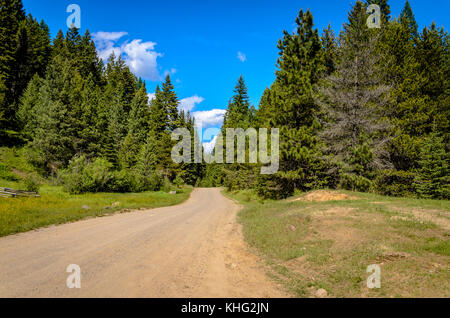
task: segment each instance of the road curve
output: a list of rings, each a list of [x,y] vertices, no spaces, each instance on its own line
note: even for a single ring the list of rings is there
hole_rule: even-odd
[[[195,189],[189,200],[178,206],[139,211],[86,220],[0,238],[0,297],[189,297],[282,297],[286,296],[273,282],[266,277],[264,267],[257,257],[249,253],[243,241],[240,227],[236,222],[236,214],[239,207],[220,193],[220,189]],[[69,264],[78,264],[81,269],[81,289],[70,289],[65,285],[69,275],[66,271]]]

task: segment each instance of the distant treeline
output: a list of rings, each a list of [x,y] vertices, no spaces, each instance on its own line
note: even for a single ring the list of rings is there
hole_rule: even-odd
[[[222,133],[228,128],[280,128],[280,171],[273,175],[260,175],[260,166],[256,164],[175,164],[171,159],[171,151],[176,142],[171,139],[172,130],[186,126],[195,140],[194,120],[190,114],[179,110],[179,102],[169,76],[156,91],[155,99],[149,101],[144,81],[133,75],[121,57],[111,56],[105,65],[99,58],[89,31],[80,36],[78,29],[72,28],[64,35],[62,31],[51,41],[47,24],[25,15],[21,0],[0,0],[0,142],[2,146],[17,146],[25,148],[29,160],[55,182],[61,182],[73,193],[91,191],[140,191],[161,189],[168,182],[201,186],[225,186],[230,189],[255,189],[262,197],[281,198],[291,195],[296,189],[305,191],[324,187],[377,192],[390,195],[450,198],[448,165],[449,157],[450,86],[449,35],[445,30],[432,24],[420,33],[408,0],[398,19],[391,18],[387,0],[357,1],[352,8],[342,32],[336,38],[330,26],[321,33],[314,27],[312,12],[301,10],[296,20],[297,30],[292,33],[285,32],[278,44],[279,52],[275,82],[265,90],[258,109],[250,105],[244,78],[240,77],[228,106]],[[381,7],[381,28],[368,29],[366,6],[373,2]]]

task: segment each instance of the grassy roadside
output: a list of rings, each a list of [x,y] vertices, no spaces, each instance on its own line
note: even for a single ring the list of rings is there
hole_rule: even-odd
[[[349,200],[316,202],[297,197],[281,201],[259,201],[250,190],[224,194],[239,202],[244,207],[239,214],[239,220],[242,224],[246,241],[262,256],[273,270],[275,278],[281,282],[297,297],[314,297],[319,289],[325,289],[330,297],[450,297],[450,201],[423,200],[386,197],[372,194],[330,191],[329,193],[349,196]],[[370,264],[378,264],[381,269],[381,289],[368,289],[366,282],[370,274],[365,271]]]
[[[189,198],[192,188],[186,187],[179,191],[174,195],[162,192],[129,193],[125,194],[111,193],[103,193],[76,195],[71,195],[62,191],[62,187],[50,186],[46,185],[41,187],[40,192],[41,198],[0,198],[0,237],[16,233],[23,232],[51,225],[71,222],[90,217],[95,217],[107,215],[115,213],[119,211],[124,212],[134,209],[143,208],[154,208],[179,204]],[[16,182],[0,180],[0,185],[13,188],[20,186]]]

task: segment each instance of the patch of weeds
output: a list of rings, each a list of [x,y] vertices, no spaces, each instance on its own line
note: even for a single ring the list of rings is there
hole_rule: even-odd
[[[437,228],[437,225],[431,222],[427,221],[421,221],[414,219],[410,217],[402,217],[404,218],[391,219],[390,222],[391,226],[396,229],[407,229],[423,231],[429,229],[433,229]]]
[[[423,248],[427,251],[437,254],[446,256],[450,256],[450,241],[446,240],[447,241],[442,241],[430,243],[426,243]]]

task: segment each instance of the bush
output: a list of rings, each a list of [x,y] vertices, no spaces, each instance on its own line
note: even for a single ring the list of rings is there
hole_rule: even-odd
[[[4,165],[0,164],[0,179],[3,179],[9,181],[18,181],[20,180],[18,176],[12,172],[12,170],[8,167]]]
[[[169,192],[172,191],[177,190],[169,180],[168,178],[164,178],[163,182],[162,180],[161,190],[165,192]]]
[[[133,175],[130,171],[123,169],[125,170],[115,171],[111,173],[111,178],[109,181],[107,189],[104,191],[117,192],[123,192],[121,193],[130,192],[134,192],[134,186],[135,182],[134,173]]]
[[[162,179],[156,172],[148,174],[149,175],[143,175],[137,172],[134,172],[134,177],[133,190],[134,192],[153,191],[159,191],[161,188],[163,183]]]
[[[110,183],[113,176],[111,172],[112,164],[106,160],[101,158],[97,158],[92,162],[88,161],[85,156],[79,156],[72,159],[67,170],[63,172],[63,176],[64,186],[67,191],[73,194],[78,194],[88,192],[101,192],[110,190]]]
[[[288,178],[283,178],[276,174],[274,175],[259,175],[255,183],[255,192],[261,197],[265,199],[275,199],[273,200],[283,199],[293,194],[294,192],[294,186],[293,182],[289,182]]]
[[[404,171],[388,170],[382,170],[378,175],[375,180],[375,186],[376,190],[379,194],[391,196],[410,196],[414,194],[414,184],[415,174],[411,172]]]
[[[122,193],[131,192],[156,191],[160,190],[162,186],[162,178],[155,172],[144,174],[134,170],[126,169],[114,171],[113,166],[110,162],[102,158],[98,158],[93,161],[87,160],[85,156],[80,156],[74,158],[70,163],[68,168],[62,174],[63,183],[66,190],[73,194],[77,194],[89,192],[118,192]]]
[[[25,178],[23,182],[23,186],[25,191],[34,192],[38,193],[40,188],[40,183],[39,179],[36,175],[32,174],[30,174]]]
[[[367,192],[371,190],[373,186],[372,181],[362,176],[351,174],[343,173],[341,176],[339,187],[346,190],[363,192]]]
[[[173,182],[174,184],[177,188],[181,188],[185,183],[185,181],[184,181],[182,176],[179,173]]]
[[[236,165],[232,165],[228,167],[223,169],[224,177],[223,181],[223,185],[227,188],[228,191],[240,190],[253,188],[256,180],[257,175],[259,175],[259,171],[257,172],[250,167]]]

